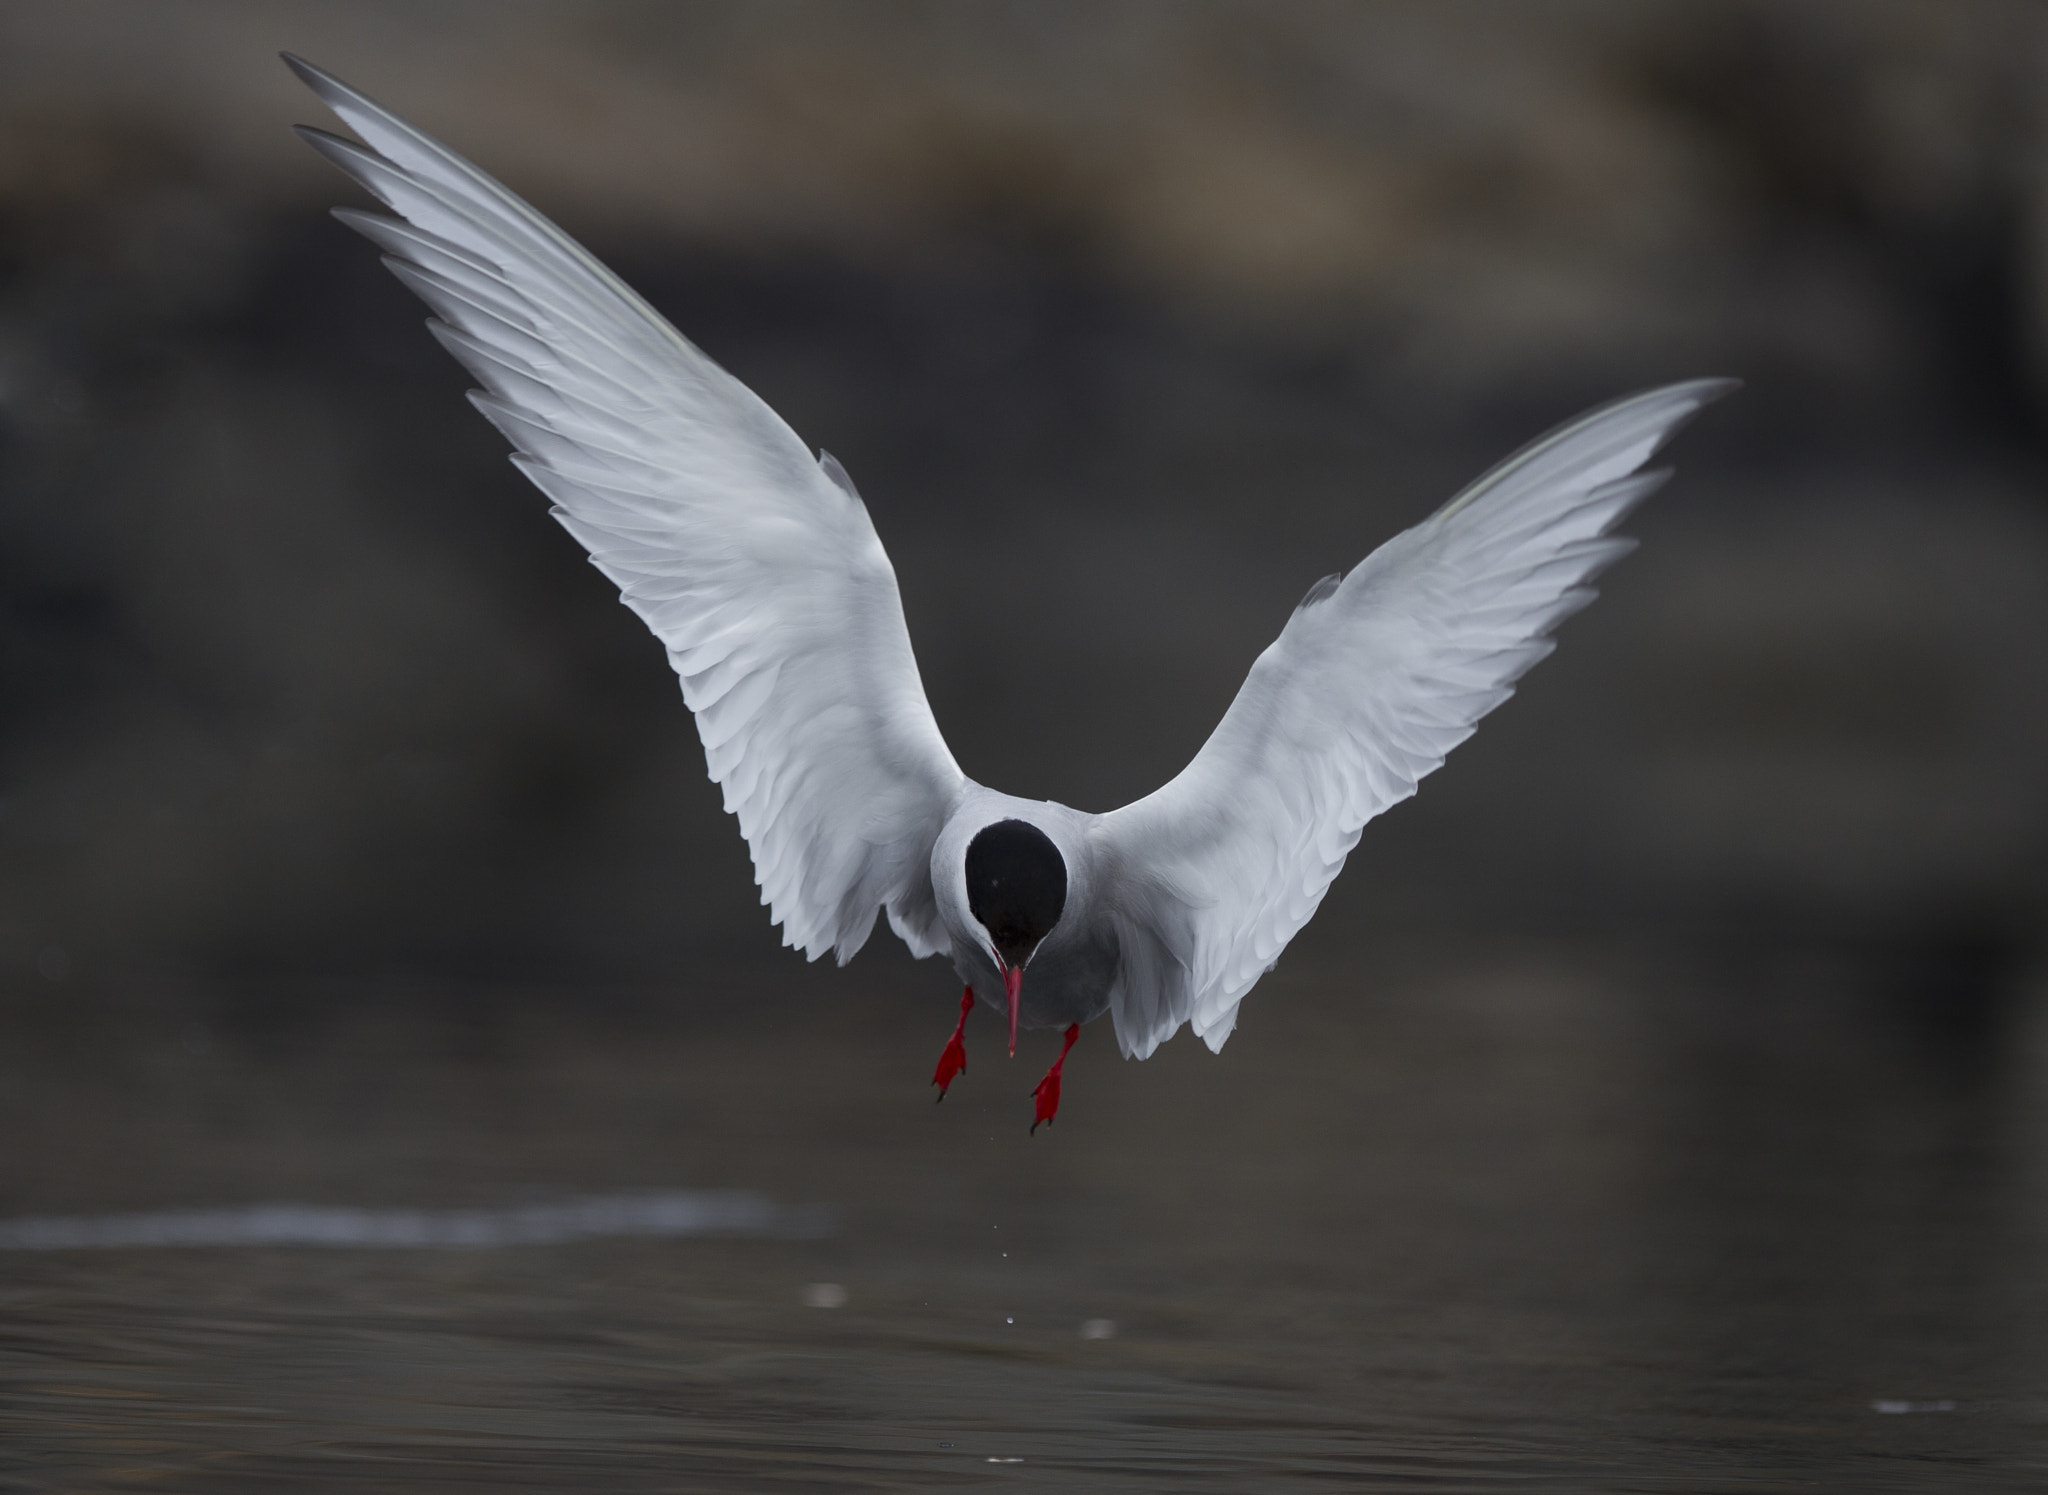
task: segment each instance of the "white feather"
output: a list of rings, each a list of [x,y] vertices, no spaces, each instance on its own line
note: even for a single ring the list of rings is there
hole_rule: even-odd
[[[913,658],[894,573],[861,501],[826,471],[772,409],[698,350],[588,253],[494,180],[336,79],[294,58],[287,61],[369,148],[312,130],[305,138],[405,220],[349,210],[337,215],[378,244],[394,273],[436,312],[436,336],[486,387],[472,399],[520,452],[514,460],[554,504],[557,516],[667,647],[706,747],[707,763],[751,846],[757,879],[788,944],[845,961],[865,943],[878,909],[918,956],[946,948],[930,886],[930,849],[966,783],[934,723]]]
[[[1101,819],[1100,833],[1119,876],[1108,885],[1126,954],[1111,1003],[1122,1050],[1141,1059],[1185,1022],[1217,1050],[1233,1028],[1239,1003],[1314,912],[1368,820],[1406,797],[1550,649],[1549,629],[1593,598],[1588,582],[1633,545],[1608,531],[1666,475],[1639,470],[1690,415],[1733,385],[1709,379],[1657,389],[1597,409],[1522,450],[1474,483],[1429,519],[1381,546],[1325,597],[1301,607],[1257,662],[1221,723],[1184,771],[1156,792]]]
[[[1665,475],[1642,469],[1682,423],[1733,383],[1708,379],[1656,389],[1595,410],[1515,454],[1343,577],[1319,583],[1257,663],[1221,723],[1186,769],[1156,793],[1103,817],[982,791],[964,778],[937,731],[912,654],[893,570],[851,481],[578,245],[489,177],[328,74],[286,59],[368,146],[305,130],[307,140],[400,215],[337,214],[381,247],[392,270],[435,311],[434,334],[484,385],[471,399],[518,449],[513,459],[665,647],[698,725],[708,768],[751,846],[757,882],[788,944],[845,961],[866,941],[878,909],[918,956],[947,949],[970,984],[988,959],[987,935],[968,909],[963,854],[976,830],[1000,817],[1029,819],[1057,841],[1075,894],[1041,947],[1078,952],[1069,989],[1025,987],[1043,1021],[1081,1021],[1109,1005],[1124,1053],[1144,1058],[1185,1022],[1220,1050],[1243,998],[1315,911],[1369,819],[1407,796],[1552,647],[1548,632],[1592,599],[1591,579],[1631,547],[1610,531]],[[1113,976],[1093,956],[1113,950]]]

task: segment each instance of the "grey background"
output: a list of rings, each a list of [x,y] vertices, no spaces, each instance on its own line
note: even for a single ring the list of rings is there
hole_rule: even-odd
[[[1178,770],[1310,580],[1354,561],[1516,444],[1591,402],[1673,376],[1739,374],[1749,387],[1682,438],[1678,481],[1633,523],[1643,543],[1515,701],[1366,839],[1304,943],[1327,957],[1412,933],[1599,932],[1966,965],[1974,982],[2029,966],[2047,888],[2048,518],[2040,494],[2047,202],[2039,12],[2024,4],[1585,4],[1540,5],[9,5],[0,25],[0,979],[25,995],[248,975],[420,973],[575,982],[670,983],[702,959],[765,956],[775,942],[661,656],[511,470],[404,293],[323,209],[356,195],[285,132],[322,116],[271,55],[288,44],[441,135],[560,219],[857,477],[894,559],[936,714],[968,772],[1012,791],[1109,809]]]
[[[550,1489],[639,1491],[1162,1490],[2040,1490],[2048,1445],[2048,964],[2048,514],[2042,486],[2048,371],[2048,12],[1989,0],[1714,3],[330,4],[17,0],[0,7],[0,1221],[281,1205],[427,1212],[708,1187],[829,1210],[838,1233],[810,1240],[631,1239],[439,1252],[245,1248],[8,1252],[0,1273],[0,1490]],[[274,57],[287,47],[327,66],[473,157],[582,238],[855,476],[893,557],[935,713],[966,770],[1002,788],[1108,809],[1178,770],[1299,598],[1545,427],[1631,388],[1710,373],[1748,381],[1679,439],[1677,480],[1630,522],[1642,542],[1511,703],[1367,836],[1218,1059],[1186,1036],[1129,1065],[1097,1024],[1073,1050],[1057,1127],[1026,1133],[1052,1032],[1026,1033],[1011,1063],[981,1018],[945,1105],[927,1089],[958,989],[882,932],[845,972],[779,950],[662,653],[515,473],[407,294],[325,209],[360,199],[286,129],[327,120]]]

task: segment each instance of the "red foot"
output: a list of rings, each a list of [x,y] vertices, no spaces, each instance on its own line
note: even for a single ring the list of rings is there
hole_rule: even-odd
[[[1055,1118],[1060,1103],[1062,1070],[1065,1058],[1078,1037],[1079,1027],[1077,1022],[1065,1030],[1063,1047],[1057,1060],[1035,1088],[1036,1115],[1030,1130],[1034,1136],[1038,1124],[1050,1125]]]
[[[965,1021],[974,1004],[974,994],[970,985],[961,999],[959,1022],[943,1050],[931,1083],[939,1087],[938,1101],[943,1101],[950,1083],[967,1068],[963,1038]]]

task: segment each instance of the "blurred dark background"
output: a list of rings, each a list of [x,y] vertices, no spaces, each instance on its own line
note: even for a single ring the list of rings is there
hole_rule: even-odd
[[[1728,1489],[2040,1490],[2048,1476],[2048,950],[2048,10],[2016,0],[1417,0],[1413,3],[633,3],[8,0],[0,23],[0,1218],[274,1202],[422,1208],[651,1188],[739,1188],[835,1211],[830,1239],[613,1241],[492,1251],[62,1250],[0,1254],[0,1491],[158,1487],[657,1490],[1148,1489]],[[1003,1066],[985,1024],[946,1106],[927,1098],[957,988],[882,932],[844,973],[780,951],[663,654],[514,471],[406,292],[326,209],[361,197],[287,132],[327,118],[274,56],[287,47],[338,73],[496,173],[587,243],[855,477],[896,564],[932,705],[966,771],[1000,788],[1107,810],[1179,770],[1311,581],[1357,560],[1527,438],[1609,396],[1698,374],[1748,381],[1678,440],[1678,479],[1630,522],[1641,543],[1518,696],[1365,840],[1218,1060],[1186,1037],[1134,1066],[1094,1031],[1074,1051],[1057,1130],[1025,1131],[1047,1032]]]
[[[1300,947],[1335,957],[1390,941],[1515,933],[1689,942],[1764,986],[1785,961],[1848,963],[1890,992],[1976,1022],[2031,978],[2048,880],[2048,514],[2048,145],[2043,12],[2024,3],[1068,4],[16,4],[0,18],[0,984],[28,996],[230,977],[427,975],[646,985],[776,945],[661,653],[508,465],[410,298],[324,209],[358,197],[285,128],[326,119],[272,55],[296,49],[438,134],[554,215],[856,477],[896,562],[929,693],[964,768],[1001,788],[1107,810],[1178,770],[1310,580],[1353,562],[1516,444],[1595,401],[1675,376],[1738,374],[1748,386],[1681,439],[1678,481],[1632,524],[1643,543],[1512,705],[1368,837]]]

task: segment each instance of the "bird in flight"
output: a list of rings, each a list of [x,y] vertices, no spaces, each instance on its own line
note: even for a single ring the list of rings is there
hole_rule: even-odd
[[[941,737],[918,674],[892,566],[848,472],[827,453],[813,454],[768,405],[699,350],[586,250],[487,174],[329,74],[287,53],[285,61],[361,142],[302,126],[300,136],[395,213],[335,212],[384,251],[384,264],[434,311],[428,329],[482,384],[469,398],[516,448],[511,460],[553,502],[552,512],[665,647],[784,944],[845,963],[865,944],[879,912],[917,957],[947,954],[966,991],[932,1080],[941,1097],[965,1068],[964,1025],[977,1002],[1001,1015],[1013,1056],[1019,1027],[1064,1029],[1060,1058],[1036,1087],[1033,1131],[1058,1113],[1063,1063],[1083,1024],[1108,1012],[1123,1054],[1143,1060],[1185,1023],[1219,1052],[1246,995],[1312,915],[1369,820],[1406,797],[1553,646],[1550,631],[1593,598],[1592,578],[1633,546],[1612,529],[1669,475],[1646,465],[1689,417],[1736,383],[1710,378],[1656,388],[1597,408],[1521,449],[1422,522],[1308,591],[1189,766],[1156,792],[1105,815],[1007,795],[966,778]]]

